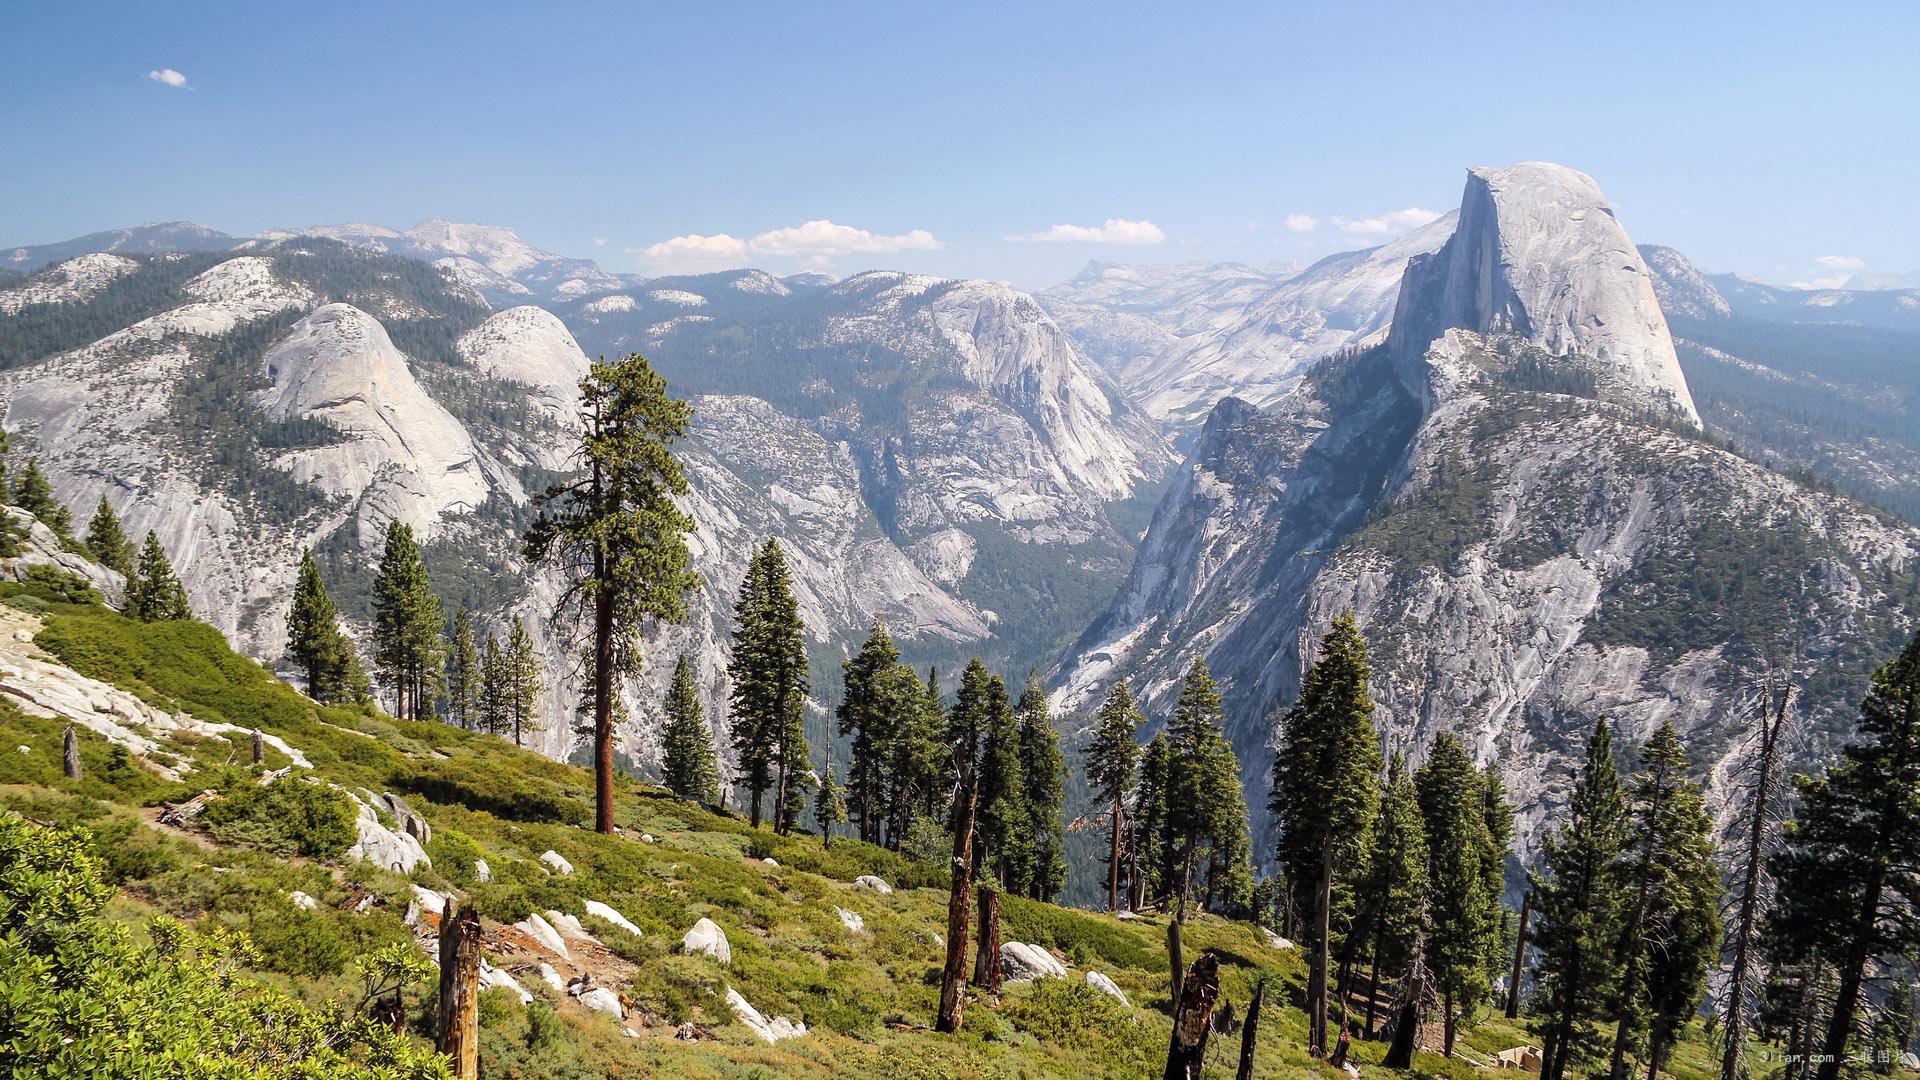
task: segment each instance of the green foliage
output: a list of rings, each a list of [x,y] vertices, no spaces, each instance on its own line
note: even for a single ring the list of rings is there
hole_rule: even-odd
[[[1015,710],[1025,818],[1020,838],[1028,853],[1025,881],[1006,883],[1035,899],[1051,900],[1065,884],[1067,872],[1063,813],[1065,766],[1044,692],[1031,680],[1023,691]]]
[[[1119,907],[1118,884],[1123,872],[1126,798],[1134,789],[1136,764],[1141,754],[1136,734],[1145,721],[1133,701],[1127,682],[1124,678],[1116,682],[1094,717],[1092,737],[1083,748],[1086,777],[1095,804],[1107,813],[1110,839],[1108,857],[1109,883],[1108,910]]]
[[[1118,1001],[1080,982],[1044,979],[1034,984],[1030,993],[1009,1000],[1000,1013],[1014,1028],[1037,1038],[1042,1045],[1067,1049],[1105,1066],[1111,1075],[1147,1075],[1165,1058],[1165,1046],[1158,1034],[1132,1022],[1132,1016]]]
[[[410,721],[425,718],[440,675],[442,614],[410,525],[396,520],[389,523],[373,592],[373,655],[375,672],[395,702],[394,714]]]
[[[88,554],[101,565],[130,577],[135,569],[135,551],[125,535],[120,522],[104,494],[100,499],[95,512],[89,523],[86,544]]]
[[[1237,758],[1225,736],[1221,698],[1204,659],[1196,659],[1186,678],[1172,718],[1166,728],[1165,835],[1162,841],[1177,879],[1168,882],[1182,901],[1204,871],[1206,905],[1213,910],[1238,910],[1250,902],[1252,885],[1250,828]]]
[[[1414,780],[1429,858],[1427,903],[1428,947],[1425,959],[1452,1020],[1467,1014],[1480,1003],[1492,981],[1489,963],[1497,936],[1500,894],[1498,862],[1506,856],[1504,846],[1497,848],[1489,834],[1485,780],[1459,739],[1449,731],[1437,734]]]
[[[226,842],[247,844],[280,854],[322,858],[339,858],[356,839],[356,811],[349,798],[325,785],[288,778],[267,785],[248,784],[226,792],[224,797],[208,804],[201,817],[215,837]]]
[[[141,553],[136,573],[127,586],[126,609],[129,616],[144,622],[185,620],[191,617],[184,589],[175,575],[155,533],[149,530]]]
[[[28,458],[24,466],[14,472],[12,487],[9,498],[11,503],[32,514],[51,530],[63,545],[71,549],[78,546],[72,535],[72,520],[70,511],[54,497],[50,483],[36,460]]]
[[[97,605],[103,602],[102,598],[89,582],[75,574],[57,566],[42,563],[27,566],[21,581],[0,582],[0,594],[15,599],[29,597],[46,604]]]
[[[329,597],[311,549],[303,552],[289,615],[287,656],[302,671],[309,695],[325,703],[361,702],[368,698],[367,680],[351,641],[339,627],[339,612]]]
[[[663,732],[662,773],[664,785],[678,796],[710,804],[718,803],[720,797],[718,764],[711,730],[705,720],[691,664],[684,652],[677,660],[665,707],[666,725]]]
[[[0,368],[15,368],[85,345],[191,299],[181,287],[189,280],[231,256],[227,254],[197,253],[163,256],[130,256],[142,265],[138,270],[112,282],[94,296],[74,301],[27,305],[12,315],[0,314]],[[42,276],[60,272],[50,267],[37,272]]]
[[[753,825],[761,821],[763,795],[774,792],[775,831],[787,833],[798,816],[799,774],[805,770],[808,750],[804,732],[805,704],[809,681],[804,635],[785,555],[777,540],[769,538],[752,559],[735,606],[732,661],[728,672],[732,685],[731,720],[735,750],[747,792]]]

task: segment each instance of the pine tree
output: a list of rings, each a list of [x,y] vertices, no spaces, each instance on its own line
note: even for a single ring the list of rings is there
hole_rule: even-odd
[[[1485,865],[1493,846],[1487,830],[1485,781],[1456,735],[1444,732],[1437,735],[1414,778],[1429,852],[1428,935],[1424,959],[1443,1002],[1444,1052],[1450,1057],[1459,1020],[1480,1000],[1490,982],[1488,964],[1497,925],[1494,917],[1497,895],[1488,895],[1489,876]]]
[[[481,677],[480,706],[477,728],[495,736],[503,735],[510,726],[509,714],[510,674],[507,668],[505,652],[492,632],[488,630],[483,637],[479,655]]]
[[[465,729],[472,730],[479,724],[481,709],[481,678],[480,657],[473,638],[471,612],[463,605],[457,612],[452,623],[445,652],[444,692],[447,721]]]
[[[833,838],[833,826],[847,820],[847,812],[840,785],[833,772],[829,745],[829,756],[815,798],[815,822],[824,846],[830,846]]]
[[[863,842],[880,844],[883,825],[888,821],[891,751],[897,728],[906,718],[893,710],[897,703],[881,701],[880,683],[884,675],[898,665],[899,653],[888,633],[884,621],[876,618],[870,633],[855,655],[843,662],[843,698],[837,712],[839,734],[850,741],[851,757],[848,779],[848,810]]]
[[[71,513],[54,495],[50,483],[36,460],[29,458],[24,467],[15,478],[11,494],[11,503],[32,514],[51,530],[66,545],[73,546]]]
[[[1244,905],[1250,898],[1251,882],[1249,827],[1237,760],[1225,736],[1221,699],[1204,659],[1196,659],[1183,683],[1173,719],[1167,726],[1166,851],[1181,912],[1191,895],[1196,872],[1204,873],[1209,900],[1224,906]]]
[[[596,361],[581,385],[582,426],[577,453],[584,471],[570,483],[550,487],[540,500],[541,513],[523,539],[523,552],[531,565],[558,565],[567,583],[555,611],[556,622],[581,621],[591,626],[592,651],[583,663],[591,695],[597,832],[610,833],[614,830],[613,745],[618,679],[640,673],[639,633],[647,622],[685,622],[684,595],[699,584],[685,540],[695,522],[673,502],[689,489],[671,444],[686,435],[693,414],[690,405],[669,395],[666,381],[637,353],[622,361]]]
[[[394,699],[394,716],[409,720],[423,720],[438,677],[441,628],[444,622],[437,596],[433,594],[425,563],[410,526],[396,520],[389,524],[373,592],[373,634],[375,669]]]
[[[890,784],[886,802],[888,826],[886,845],[897,852],[917,820],[935,827],[939,804],[947,794],[940,787],[948,757],[941,739],[945,718],[932,670],[924,687],[911,667],[897,663],[881,672],[875,683],[876,708],[894,718],[891,740],[882,748],[886,754],[885,772]]]
[[[144,543],[134,577],[128,584],[126,612],[132,618],[146,622],[189,619],[191,615],[184,589],[175,575],[155,533],[150,530]]]
[[[1920,634],[1897,657],[1874,672],[1853,741],[1843,748],[1841,759],[1822,779],[1800,781],[1800,808],[1772,862],[1779,896],[1772,918],[1790,960],[1818,957],[1833,966],[1837,979],[1815,1080],[1835,1080],[1846,1058],[1861,1002],[1861,985],[1870,964],[1920,949],[1920,803],[1913,795],[1920,787]]]
[[[1141,753],[1135,735],[1144,721],[1133,701],[1126,680],[1122,678],[1109,693],[1095,717],[1092,737],[1085,750],[1087,782],[1096,804],[1108,808],[1110,841],[1108,861],[1108,911],[1117,911],[1119,904],[1119,884],[1123,868],[1123,837],[1126,831],[1126,801],[1134,786],[1136,764]]]
[[[1415,784],[1406,769],[1403,756],[1395,754],[1389,764],[1372,835],[1371,858],[1363,884],[1358,922],[1371,953],[1366,1032],[1371,1037],[1380,977],[1383,971],[1402,977],[1411,965],[1423,925],[1428,882],[1429,854]]]
[[[1532,935],[1538,954],[1537,980],[1543,1005],[1539,1021],[1544,1051],[1541,1080],[1561,1080],[1572,1058],[1593,1047],[1595,1021],[1602,1016],[1619,975],[1615,948],[1623,904],[1622,855],[1627,842],[1627,811],[1613,755],[1611,730],[1603,717],[1590,736],[1558,834],[1542,839],[1543,871],[1535,887],[1537,923]]]
[[[1175,886],[1177,875],[1172,868],[1171,818],[1168,802],[1168,789],[1171,757],[1167,735],[1162,732],[1155,734],[1142,750],[1128,845],[1129,877],[1131,884],[1130,907],[1137,909],[1145,904],[1169,898]]]
[[[756,828],[761,818],[762,798],[770,789],[774,795],[774,831],[788,833],[805,806],[808,748],[804,732],[805,701],[809,686],[804,634],[783,549],[770,538],[751,561],[736,608],[733,663],[729,671],[733,682],[732,707],[735,744],[751,800],[751,818]]]
[[[1023,691],[1014,712],[1019,733],[1019,753],[1027,821],[1025,827],[1026,845],[1030,853],[1023,892],[1030,898],[1049,902],[1064,886],[1067,873],[1063,819],[1065,766],[1044,692],[1031,680]]]
[[[682,653],[676,664],[665,706],[666,722],[663,738],[663,782],[667,788],[680,797],[708,804],[717,804],[719,800],[719,772],[711,731],[705,719],[692,667],[686,654]]]
[[[1373,821],[1378,815],[1379,738],[1372,724],[1366,648],[1351,614],[1341,615],[1321,641],[1320,657],[1307,671],[1297,700],[1286,715],[1274,766],[1270,808],[1279,827],[1279,862],[1299,893],[1294,897],[1299,907],[1312,913],[1307,994],[1310,1053],[1323,1057],[1328,1051],[1329,965],[1333,928],[1351,919],[1350,904],[1336,904],[1336,891],[1346,900],[1352,880],[1365,865]]]
[[[944,786],[951,786],[962,771],[974,771],[982,752],[982,739],[992,718],[991,701],[994,684],[998,681],[987,669],[983,661],[978,656],[971,658],[963,670],[953,706],[945,714],[943,742],[948,751],[949,762],[944,771]],[[958,823],[949,819],[948,828],[953,830]],[[1004,685],[998,691],[1004,701]]]
[[[351,642],[340,629],[338,610],[327,594],[317,562],[309,549],[303,552],[288,620],[288,657],[301,670],[311,697],[324,703],[355,702],[361,698],[364,679]]]
[[[1506,873],[1513,833],[1513,807],[1507,799],[1504,779],[1497,764],[1491,763],[1480,770],[1482,814],[1487,842],[1481,858],[1482,896],[1488,907],[1489,924],[1497,931],[1487,936],[1488,952],[1484,968],[1490,973],[1497,973],[1505,969],[1513,952],[1505,928],[1509,928],[1511,916],[1503,903],[1506,887]]]
[[[977,778],[978,795],[974,854],[976,869],[993,871],[1004,891],[1019,892],[1027,880],[1033,855],[1025,827],[1029,819],[1021,763],[1019,731],[1003,681],[997,676],[989,676],[983,703],[985,722],[979,743]]]
[[[525,735],[540,728],[539,699],[545,689],[538,658],[531,637],[518,615],[511,619],[504,660],[507,675],[506,694],[506,708],[516,747],[522,746]]]
[[[103,494],[89,523],[86,545],[89,553],[99,564],[130,578],[135,571],[135,551],[124,533],[120,521]]]

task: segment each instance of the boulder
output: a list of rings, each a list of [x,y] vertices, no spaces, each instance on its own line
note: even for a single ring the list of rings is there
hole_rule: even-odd
[[[590,900],[585,903],[585,910],[587,914],[604,920],[638,937],[642,936],[641,930],[618,911],[609,905],[600,901]]]
[[[776,860],[771,857],[767,857],[760,860],[764,864],[773,867],[778,868],[780,864]]]
[[[1043,978],[1065,978],[1068,973],[1067,967],[1046,950],[1033,945],[1012,941],[1002,942],[1000,953],[1004,979],[1008,982],[1032,981]]]
[[[640,837],[640,840],[645,843],[651,844],[657,842],[651,834],[643,832]]]
[[[530,914],[523,920],[514,924],[514,928],[525,933],[544,949],[571,961],[571,955],[560,933],[539,914]]]
[[[594,987],[579,994],[578,999],[582,1005],[594,1010],[609,1013],[617,1019],[624,1019],[624,1009],[617,994],[605,987]]]
[[[295,907],[310,911],[316,910],[318,905],[315,899],[303,891],[296,890],[288,894],[287,898]]]
[[[488,883],[493,881],[490,868],[485,859],[475,860],[474,867],[474,873],[476,881],[482,883]]]
[[[808,1032],[805,1024],[792,1021],[784,1017],[766,1018],[735,990],[729,987],[726,995],[728,1004],[737,1017],[767,1043],[772,1044],[782,1039],[804,1036]]]
[[[400,825],[402,831],[416,839],[423,845],[431,843],[431,826],[411,808],[406,802],[393,793],[382,793],[381,798],[388,810]]]
[[[569,875],[573,873],[573,867],[571,863],[557,852],[550,849],[539,855],[539,861],[548,867],[552,872],[564,875]]]
[[[893,890],[891,886],[882,879],[873,875],[862,875],[854,880],[853,884],[857,887],[869,889],[883,895],[891,894]]]
[[[706,953],[724,964],[731,964],[731,948],[724,931],[708,918],[702,917],[683,937],[683,948],[688,953]]]
[[[511,975],[504,971],[493,967],[483,961],[480,968],[479,985],[483,990],[494,987],[503,987],[516,994],[523,1005],[532,1003],[533,995],[522,987]]]
[[[1116,999],[1124,1006],[1131,1008],[1131,1003],[1123,991],[1105,974],[1095,971],[1088,971],[1085,978],[1086,984],[1093,989]]]
[[[352,859],[369,861],[380,868],[410,875],[417,866],[432,864],[420,841],[414,836],[386,828],[370,803],[354,792],[347,792],[358,806],[356,843],[347,852]]]
[[[835,912],[847,929],[856,933],[864,930],[864,920],[860,915],[843,908],[836,907]]]
[[[599,944],[598,940],[587,931],[577,917],[550,908],[546,913],[547,921],[557,929],[562,937],[587,941]]]
[[[447,908],[447,896],[415,884],[410,887],[422,911],[431,913],[437,916],[444,916]]]
[[[1261,927],[1261,932],[1268,947],[1280,950],[1291,950],[1297,947],[1294,943],[1265,927]]]
[[[567,985],[552,965],[542,961],[538,967],[538,973],[542,982],[557,994],[563,995],[567,993]]]

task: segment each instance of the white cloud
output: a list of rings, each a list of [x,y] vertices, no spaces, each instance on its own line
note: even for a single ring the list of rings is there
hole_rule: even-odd
[[[163,68],[147,71],[147,78],[170,87],[183,88],[187,86],[187,77],[177,70],[170,68]]]
[[[593,245],[597,247],[604,247],[608,242],[607,238],[603,237],[596,237],[592,239]]]
[[[1316,230],[1320,223],[1319,218],[1305,214],[1289,214],[1284,221],[1285,227],[1291,231],[1300,232],[1310,232]]]
[[[629,251],[643,256],[657,269],[684,272],[698,272],[744,266],[753,258],[796,259],[811,268],[825,269],[836,256],[939,250],[942,244],[928,231],[918,229],[896,235],[885,235],[819,218],[797,226],[770,230],[745,240],[725,233],[709,235],[688,234]]]
[[[1028,234],[1007,236],[1008,240],[1025,242],[1127,244],[1157,244],[1166,241],[1165,233],[1150,221],[1109,218],[1101,226],[1083,226],[1057,223],[1045,231]]]
[[[1808,290],[1823,290],[1844,288],[1850,279],[1850,275],[1842,274],[1812,278],[1807,280],[1792,281],[1788,283],[1788,288]]]
[[[1834,270],[1857,270],[1866,267],[1866,261],[1860,257],[1833,255],[1817,256],[1813,261],[1823,268]]]
[[[1335,217],[1334,221],[1346,233],[1356,236],[1386,236],[1403,232],[1427,224],[1441,216],[1438,212],[1416,206],[1358,219]]]

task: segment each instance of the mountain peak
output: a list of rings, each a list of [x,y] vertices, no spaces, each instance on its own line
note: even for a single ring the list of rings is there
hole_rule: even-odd
[[[1614,366],[1628,385],[1641,389],[1653,405],[1672,403],[1697,422],[1697,414],[1653,287],[1653,277],[1594,180],[1583,172],[1553,163],[1527,162],[1500,168],[1470,168],[1455,230],[1448,242],[1431,256],[1417,256],[1408,264],[1388,340],[1403,355],[1416,355],[1448,329],[1462,328],[1484,333],[1513,332],[1556,355],[1582,353]]]

